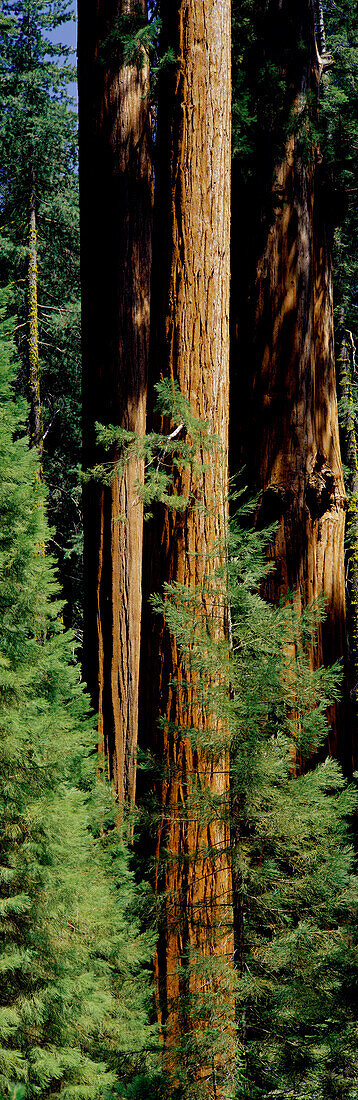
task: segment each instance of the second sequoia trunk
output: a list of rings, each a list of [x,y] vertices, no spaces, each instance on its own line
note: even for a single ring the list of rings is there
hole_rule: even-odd
[[[238,398],[233,398],[233,433],[242,424],[243,450],[235,452],[236,463],[246,462],[252,489],[259,494],[258,522],[263,526],[276,521],[278,527],[269,552],[275,566],[265,585],[265,595],[275,601],[294,591],[300,608],[323,596],[326,612],[312,657],[317,666],[346,656],[344,537],[346,502],[339,443],[334,354],[330,206],[329,190],[320,156],[307,142],[312,106],[317,100],[320,72],[314,34],[313,8],[310,0],[294,4],[286,2],[275,16],[282,23],[279,41],[287,44],[287,25],[295,27],[290,62],[284,74],[290,93],[296,133],[287,139],[285,155],[276,173],[275,181],[263,215],[263,204],[244,216],[251,229],[249,238],[237,210],[234,243],[241,240],[240,272],[236,266],[234,246],[233,293],[234,342],[233,357]],[[352,749],[344,704],[331,708],[330,751],[338,755],[349,773],[352,767]]]
[[[153,360],[155,373],[168,377],[178,386],[196,415],[207,421],[220,439],[215,451],[197,458],[207,460],[200,471],[184,469],[173,473],[176,493],[195,496],[196,503],[181,511],[158,507],[147,544],[147,593],[161,591],[164,583],[179,585],[178,606],[193,603],[193,640],[198,622],[206,620],[215,639],[225,645],[226,613],[222,577],[215,589],[214,572],[223,561],[226,545],[229,321],[230,143],[230,0],[179,0],[163,12],[163,49],[171,47],[178,61],[163,77],[160,93],[158,187],[158,230],[155,234]],[[159,618],[148,623],[143,654],[143,703],[144,741],[156,754],[160,775],[157,786],[159,820],[155,856],[157,887],[164,897],[156,964],[158,1008],[168,1064],[177,1079],[186,1073],[187,1094],[222,1099],[231,1093],[234,1018],[231,986],[233,949],[229,836],[227,823],[229,764],[224,731],[209,705],[202,704],[200,678],[190,664],[190,638],[186,637],[186,657],[178,641]],[[161,426],[170,433],[171,424]]]
[[[79,0],[79,71],[81,270],[83,331],[84,463],[86,469],[103,460],[114,468],[116,453],[104,454],[96,444],[96,423],[117,425],[143,436],[145,430],[148,344],[149,340],[149,288],[151,264],[151,221],[152,189],[150,151],[149,65],[147,56],[124,60],[119,32],[124,29],[135,31],[145,20],[146,0]],[[92,481],[85,487],[84,504],[85,615],[85,675],[99,719],[99,744],[106,754],[110,776],[114,779],[120,802],[133,806],[135,791],[141,608],[142,537],[143,513],[136,483],[143,481],[143,462],[133,457],[122,474],[115,475],[110,487]]]

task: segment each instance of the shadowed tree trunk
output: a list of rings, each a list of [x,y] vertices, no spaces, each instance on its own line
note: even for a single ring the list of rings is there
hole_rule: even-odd
[[[226,639],[226,613],[223,583],[215,590],[213,576],[224,557],[226,547],[229,321],[230,148],[230,0],[178,0],[168,8],[163,6],[163,52],[171,46],[177,59],[161,81],[159,117],[159,157],[156,182],[158,196],[153,287],[153,373],[175,381],[197,415],[207,421],[221,441],[214,454],[197,456],[208,461],[205,470],[174,473],[175,491],[186,496],[193,492],[197,505],[180,512],[165,507],[157,510],[148,539],[146,593],[161,591],[163,583],[180,584],[202,611],[193,612],[193,628],[202,614],[217,641]],[[157,755],[160,775],[157,785],[159,813],[155,860],[157,889],[165,896],[156,962],[158,1012],[165,1040],[167,1063],[176,1075],[185,1068],[197,1096],[224,1098],[231,1078],[234,1018],[231,985],[233,951],[229,835],[224,813],[228,802],[229,768],[224,731],[210,706],[201,705],[199,680],[160,617],[155,620],[148,613],[143,654],[143,740]],[[215,1041],[208,1040],[210,1019],[215,1032]],[[171,432],[168,422],[161,429]]]
[[[145,0],[79,0],[79,89],[80,145],[81,264],[83,336],[83,396],[84,468],[104,459],[111,467],[116,457],[113,453],[105,456],[96,445],[95,424],[115,424],[143,435],[145,431],[151,255],[152,186],[150,152],[149,64],[144,52],[140,64],[123,61],[117,32],[133,29],[145,14]],[[143,480],[143,463],[133,457],[122,475],[115,475],[111,487],[92,482],[86,486],[84,494],[85,631],[85,674],[95,708],[99,713],[99,744],[107,756],[109,775],[114,778],[120,802],[133,806],[135,791],[141,608],[142,509],[135,484]]]
[[[234,369],[233,442],[236,464],[246,463],[251,488],[260,494],[258,521],[262,526],[275,521],[279,524],[269,552],[276,566],[265,584],[265,594],[274,602],[294,591],[300,608],[323,596],[326,610],[312,658],[315,665],[346,657],[344,535],[346,503],[339,443],[334,354],[330,206],[329,188],[319,153],[314,150],[310,136],[310,115],[317,100],[321,71],[315,43],[312,0],[286,0],[280,5],[273,0],[279,43],[286,43],[286,78],[297,123],[296,134],[289,138],[263,215],[263,195],[255,210],[250,206],[236,211],[233,244],[233,363]],[[352,748],[344,703],[331,708],[330,752],[338,755],[348,772],[352,768]],[[242,426],[243,447],[240,451],[235,444],[238,425]],[[288,26],[291,34],[291,54],[287,64]]]

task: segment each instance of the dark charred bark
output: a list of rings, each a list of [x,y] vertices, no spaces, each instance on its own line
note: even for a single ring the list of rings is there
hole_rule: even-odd
[[[79,77],[81,262],[83,337],[83,408],[84,466],[87,470],[100,461],[115,465],[116,454],[104,454],[96,444],[96,423],[119,425],[141,436],[145,433],[150,292],[152,183],[150,149],[149,59],[143,54],[142,64],[124,63],[114,34],[121,18],[146,14],[144,0],[79,0]],[[95,708],[99,713],[99,744],[106,754],[109,774],[114,779],[120,803],[134,804],[135,790],[141,609],[142,509],[135,484],[143,480],[143,462],[133,456],[122,475],[115,474],[111,487],[89,483],[84,493],[85,628],[84,655],[85,675]]]

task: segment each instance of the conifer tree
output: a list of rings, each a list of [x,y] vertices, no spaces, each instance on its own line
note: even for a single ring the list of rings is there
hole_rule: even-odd
[[[80,456],[80,360],[77,120],[68,91],[68,81],[74,78],[69,48],[54,45],[52,32],[72,15],[72,5],[65,0],[3,0],[0,30],[0,112],[1,190],[0,279],[3,285],[12,284],[12,300],[17,313],[16,338],[22,362],[18,385],[29,398],[29,432],[31,441],[41,449],[44,438],[43,471],[49,490],[50,517],[56,528],[53,545],[58,553],[69,609],[64,611],[67,620],[73,616],[79,628],[81,533],[82,529],[78,467]]]
[[[197,592],[177,583],[166,587],[164,597],[154,602],[183,655],[183,666],[190,672],[181,689],[190,693],[194,675],[203,700],[231,743],[231,810],[224,798],[215,800],[217,819],[230,820],[235,912],[236,1010],[236,1084],[227,1090],[230,1097],[287,1100],[324,1100],[328,1095],[340,1100],[358,1097],[357,1018],[354,990],[357,978],[357,938],[356,915],[358,879],[350,829],[357,806],[357,790],[346,785],[339,765],[330,758],[302,775],[299,768],[327,742],[327,707],[339,694],[339,670],[311,669],[310,653],[317,624],[317,611],[311,610],[300,617],[292,604],[279,608],[271,607],[258,593],[266,569],[264,537],[249,527],[247,511],[232,533],[229,563],[233,645],[230,660],[214,638]],[[210,1048],[218,1049],[225,974],[220,970],[220,995],[212,993],[208,971],[204,1003],[197,1000],[197,1029],[182,1034],[182,1095],[201,1096],[194,1065],[205,1064]],[[197,789],[196,816],[204,821],[212,806],[207,790]],[[198,749],[204,733],[191,725],[185,734]],[[181,1004],[190,996],[190,988],[181,977]],[[217,685],[213,691],[212,669],[217,671]],[[216,1096],[213,1082],[209,1095]],[[200,1029],[205,1014],[206,1028]]]
[[[299,618],[293,604],[273,609],[257,594],[261,576],[265,568],[264,544],[257,532],[247,530],[247,520],[235,530],[232,547],[231,577],[233,648],[230,672],[231,699],[228,704],[228,720],[232,735],[232,832],[236,930],[238,1048],[242,1059],[237,1096],[293,1098],[356,1097],[358,1093],[358,1067],[355,1053],[357,1018],[354,994],[357,962],[356,906],[358,881],[352,839],[358,792],[345,784],[340,767],[330,758],[300,775],[312,753],[319,754],[327,740],[327,708],[340,692],[338,669],[312,671],[310,654],[317,625],[317,613],[311,610]]]
[[[122,841],[115,827],[115,807],[111,790],[94,776],[96,761],[93,721],[72,653],[74,639],[61,629],[59,591],[51,560],[40,549],[48,537],[36,451],[29,451],[23,430],[26,408],[13,401],[9,386],[14,375],[12,339],[2,333],[0,364],[0,657],[1,679],[0,718],[0,865],[0,1091],[5,1095],[21,1084],[29,1097],[51,1094],[92,1098],[121,1083],[122,1091],[155,1057],[155,1035],[148,1023],[150,1000],[146,963],[152,946],[141,934],[136,910],[138,898]]]

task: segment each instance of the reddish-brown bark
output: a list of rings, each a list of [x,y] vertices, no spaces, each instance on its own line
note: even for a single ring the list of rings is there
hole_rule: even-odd
[[[203,470],[176,474],[175,489],[185,495],[193,493],[198,505],[180,513],[163,507],[157,511],[147,546],[147,592],[160,591],[164,582],[179,584],[198,598],[201,609],[193,619],[206,618],[217,641],[225,639],[226,622],[225,599],[212,583],[215,570],[222,562],[226,544],[229,324],[230,144],[230,0],[179,0],[164,12],[164,46],[171,45],[178,61],[162,82],[159,121],[160,153],[157,174],[159,221],[154,238],[157,248],[154,278],[153,312],[154,318],[153,354],[154,372],[176,380],[195,413],[209,423],[221,442]],[[187,1031],[198,1048],[189,1056],[188,1077],[204,1097],[224,1098],[232,1070],[233,1002],[231,988],[233,944],[229,834],[225,816],[228,800],[229,770],[224,731],[216,715],[200,703],[198,681],[174,636],[166,631],[163,621],[150,619],[143,651],[143,703],[144,742],[155,750],[161,773],[157,786],[160,819],[156,839],[156,882],[165,899],[156,962],[158,1008],[169,1066],[176,1072],[185,1066],[185,1054],[175,1049]],[[207,1000],[217,1038],[206,1050],[207,1021],[195,1017]],[[203,976],[203,965],[212,969],[211,979]]]
[[[95,423],[120,425],[141,435],[145,433],[149,320],[149,292],[151,261],[151,223],[152,187],[150,148],[149,64],[144,55],[142,68],[135,63],[123,63],[118,46],[108,40],[121,17],[145,13],[145,0],[138,5],[137,0],[79,0],[79,68],[81,265],[83,334],[84,464],[87,469],[102,459],[113,464],[115,455],[104,456],[96,445]],[[85,560],[85,674],[99,718],[99,743],[107,756],[109,774],[114,778],[120,802],[133,805],[135,794],[135,766],[138,722],[138,692],[141,610],[142,529],[143,517],[135,482],[143,480],[143,463],[133,457],[122,475],[116,475],[111,487],[90,483],[84,492]]]
[[[327,223],[327,185],[323,185],[324,171],[319,153],[304,148],[299,127],[296,136],[290,137],[273,185],[271,209],[264,238],[262,212],[257,208],[251,223],[250,241],[238,213],[234,240],[246,240],[247,278],[233,269],[233,363],[239,400],[234,398],[233,421],[242,423],[242,450],[236,449],[236,463],[246,462],[252,489],[261,495],[257,521],[263,525],[277,520],[278,527],[269,552],[276,566],[265,584],[265,594],[274,601],[294,591],[300,608],[323,596],[326,610],[312,658],[315,664],[329,664],[346,654],[344,535],[346,502],[339,443],[334,354],[331,243],[331,228]],[[296,11],[297,43],[305,42],[305,50],[292,59],[291,106],[298,117],[308,91],[316,100],[320,71],[314,37],[313,7],[310,0],[290,6],[290,19]],[[352,748],[345,703],[331,708],[330,752],[338,754],[348,771],[352,765]],[[281,5],[284,28],[286,1]]]

